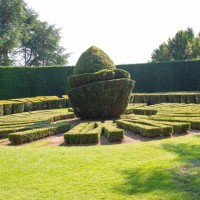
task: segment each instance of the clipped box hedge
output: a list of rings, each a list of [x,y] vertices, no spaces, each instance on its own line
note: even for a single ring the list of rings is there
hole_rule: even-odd
[[[53,125],[55,125],[57,130],[56,133],[60,133],[70,130],[71,126],[68,122],[58,122]]]
[[[124,138],[124,130],[117,128],[113,126],[106,126],[103,128],[103,132],[105,136],[108,140],[110,142],[118,141],[122,141]]]
[[[138,93],[132,94],[130,101],[130,103],[147,103],[148,105],[152,105],[162,103],[182,103],[191,104],[189,103],[199,104],[200,102],[200,92],[169,92],[167,93]]]
[[[178,117],[162,116],[155,116],[151,118],[153,119],[151,120],[161,121],[176,122],[190,123],[191,125],[191,129],[198,129],[199,131],[200,127],[200,119],[196,117]]]
[[[66,144],[84,144],[97,143],[99,142],[100,134],[99,136],[100,131],[101,130],[96,128],[97,124],[94,122],[90,123],[81,123],[73,128],[69,131],[64,134],[64,137]]]
[[[24,111],[24,103],[22,102],[11,101],[12,105],[12,114],[19,113],[25,112]]]
[[[0,104],[0,116],[3,116],[4,114],[4,108],[3,104]]]
[[[0,100],[0,116],[5,115],[13,114],[12,113],[12,103],[9,101],[4,101]],[[3,110],[2,108],[3,106]]]
[[[139,115],[149,115],[147,116],[152,115],[156,115],[158,111],[158,110],[146,108],[134,108],[133,111],[134,114]]]
[[[59,133],[66,131],[68,131],[70,128],[70,124],[65,122],[58,122],[60,123],[52,124],[47,124],[39,125],[39,124],[34,126],[34,129],[18,132],[9,134],[8,137],[12,144],[21,144],[27,142],[31,142],[40,139]]]
[[[131,132],[132,132],[142,135],[140,136],[149,137],[157,137],[161,135],[162,133],[162,129],[161,127],[157,127],[148,125],[139,124],[128,121],[121,120],[117,120],[116,123],[118,127],[122,128]]]
[[[127,72],[123,70],[119,69],[111,70],[106,69],[93,73],[88,73],[80,74],[72,76],[69,77],[68,83],[71,88],[79,87],[83,85],[89,84],[100,81],[112,80],[115,79],[126,78],[130,79],[130,74]]]
[[[172,125],[160,124],[154,121],[148,120],[144,119],[146,120],[142,120],[141,119],[137,120],[132,120],[134,121],[130,120],[130,121],[134,123],[145,125],[147,125],[155,127],[159,127],[160,129],[160,136],[168,136],[172,135],[173,131],[174,133],[173,127]]]
[[[161,121],[157,121],[157,123],[166,124],[164,125],[169,125],[173,126],[173,133],[175,134],[179,134],[187,132],[189,129],[190,131],[191,125],[191,123],[177,122]]]
[[[31,142],[35,140],[41,139],[45,137],[50,136],[56,133],[57,131],[56,127],[47,127],[45,128],[41,128],[25,131],[20,132],[12,133],[8,135],[9,139],[12,144],[21,144],[27,142]]]
[[[0,126],[0,138],[4,138],[8,137],[9,134],[12,133],[23,131],[29,130],[37,128],[41,128],[47,126],[49,126],[49,122],[37,122],[39,123],[35,122],[37,123],[28,123],[12,124],[8,124],[4,126]]]
[[[22,99],[11,99],[12,101],[23,102],[24,104],[24,111],[27,112],[34,110],[33,109],[33,103],[31,101],[24,99],[20,98]]]
[[[160,135],[167,136],[171,135],[172,134],[174,130],[173,131],[173,127],[172,125],[168,125],[160,123],[158,123],[155,121],[143,119],[134,119],[130,120],[125,120],[127,121],[139,124],[152,126],[156,127],[160,127],[161,128],[160,131]]]

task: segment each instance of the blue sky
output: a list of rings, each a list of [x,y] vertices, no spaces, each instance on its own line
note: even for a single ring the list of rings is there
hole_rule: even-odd
[[[75,65],[81,53],[91,46],[94,45],[100,48],[104,51],[111,57],[115,64],[122,64],[143,63],[148,62],[151,58],[151,54],[162,42],[167,41],[168,37],[173,37],[178,30],[184,30],[188,27],[192,27],[196,35],[200,30],[199,22],[200,20],[200,14],[199,10],[200,4],[200,0],[25,0],[26,3],[39,14],[41,20],[54,24],[61,29],[62,38],[61,45],[66,48],[68,52],[72,53],[69,59],[69,65]]]

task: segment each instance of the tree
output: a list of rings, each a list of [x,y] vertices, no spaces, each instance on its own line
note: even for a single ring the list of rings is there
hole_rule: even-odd
[[[200,32],[198,35],[194,40],[193,45],[193,49],[192,54],[195,59],[200,59]]]
[[[25,3],[21,0],[0,0],[0,65],[9,65],[13,63],[13,61],[8,54],[12,54],[12,51],[16,48],[17,48],[20,41],[22,37],[22,25],[25,18],[25,7],[26,7]]]
[[[60,39],[61,39],[60,34],[60,29],[56,29],[54,25],[49,25],[45,22],[40,22],[42,21],[37,20],[29,31],[27,39],[23,41],[22,46],[23,49],[22,54],[24,54],[23,59],[24,57],[24,65],[27,66],[44,66],[59,65],[63,65],[67,64],[67,59],[70,55],[66,53],[64,53],[65,49],[59,45]]]
[[[176,33],[175,37],[171,38],[169,38],[167,43],[164,43],[159,46],[159,48],[154,50],[152,54],[152,61],[164,61],[177,60],[181,60],[196,59],[197,57],[196,53],[193,52],[196,51],[198,51],[198,45],[197,38],[195,38],[194,33],[192,28],[187,28],[185,31],[181,30]]]
[[[37,14],[24,3],[23,0],[0,0],[0,65],[11,65],[15,64],[27,66],[32,66],[63,65],[67,64],[67,60],[70,55],[69,53],[65,53],[65,49],[60,46],[60,29],[58,29],[53,25],[49,25],[48,23],[40,21]]]
[[[160,45],[158,49],[155,49],[152,55],[152,60],[155,61],[168,61],[170,58],[168,45],[165,43],[164,43]]]

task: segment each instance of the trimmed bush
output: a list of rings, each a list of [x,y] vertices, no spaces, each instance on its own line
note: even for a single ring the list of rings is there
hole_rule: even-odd
[[[73,67],[57,67],[59,66],[53,67],[14,67],[8,66],[10,67],[0,67],[0,83],[1,87],[0,94],[0,99],[7,99],[24,98],[38,96],[50,96],[55,95],[60,97],[67,92],[68,88],[68,84],[67,79],[72,73],[74,69]]]
[[[9,134],[9,140],[10,140],[12,144],[21,144],[27,142],[31,142],[35,140],[41,139],[45,137],[50,136],[56,133],[57,131],[56,127],[48,127],[44,128],[40,128],[26,131],[13,133]]]
[[[64,134],[64,137],[66,144],[83,144],[98,143],[99,141],[100,136],[99,135],[100,129],[97,129],[96,127],[96,123],[81,123],[73,128],[69,131]]]
[[[162,116],[164,117],[156,117],[151,119],[158,121],[162,121],[177,122],[182,122],[191,123],[191,128],[194,129],[200,129],[200,119],[193,118],[191,117],[187,118],[181,117],[172,117],[164,116],[166,117]]]
[[[12,113],[12,103],[9,101],[4,101],[0,100],[0,104],[1,108],[0,111],[0,116],[5,115],[13,114]],[[3,110],[2,108],[3,105]]]
[[[162,132],[162,128],[153,126],[146,125],[134,123],[132,122],[121,120],[117,120],[116,123],[118,127],[122,128],[131,132],[133,132],[141,135],[145,137],[157,137],[161,135],[160,133]]]
[[[187,130],[190,130],[191,124],[189,123],[179,122],[175,122],[161,121],[157,121],[157,123],[159,123],[167,125],[173,126],[173,133],[175,134],[179,134],[187,132]]]
[[[124,138],[124,130],[117,128],[113,126],[106,126],[103,128],[103,132],[106,137],[107,138],[109,142],[120,141]]]
[[[118,116],[124,113],[129,101],[129,94],[132,89],[133,85],[133,81],[125,79],[114,80],[104,81],[98,82],[73,89],[68,92],[74,112],[76,116],[84,119],[104,119]]]
[[[109,70],[106,69],[99,71],[95,73],[88,73],[80,74],[72,76],[70,76],[68,80],[69,82],[69,87],[73,88],[83,86],[81,85],[86,85],[92,83],[100,81],[112,80],[115,79],[126,78],[130,79],[130,74],[127,72],[123,70],[116,69],[114,70]]]
[[[71,107],[71,105],[68,95],[62,95],[62,99],[63,97],[66,101],[66,103],[65,107]]]
[[[171,92],[169,93],[148,93],[150,94],[140,93],[132,94],[132,100],[129,102],[134,103],[146,103],[149,105],[157,104],[162,103],[189,103],[187,104],[194,103],[200,103],[199,92]]]
[[[166,125],[161,123],[157,123],[157,122],[145,119],[133,119],[129,120],[124,120],[127,121],[139,124],[147,125],[156,127],[160,127],[161,128],[160,131],[160,135],[167,136],[171,135],[173,132],[173,126],[171,125]]]
[[[130,76],[128,72],[117,70],[114,64],[110,59],[104,52],[99,49],[95,47],[91,47],[85,52],[81,55],[74,69],[74,75],[69,77],[69,85],[73,87],[72,89],[68,91],[68,95],[73,109],[76,116],[85,119],[105,119],[118,116],[124,113],[128,104],[130,94],[134,86],[134,81],[130,80]]]
[[[100,49],[94,46],[92,46],[84,52],[83,52],[78,60],[74,69],[74,74],[92,73],[95,72],[105,69],[112,69],[110,70],[116,69],[116,68],[113,62],[109,56],[104,52]]]
[[[59,122],[55,124],[53,125],[55,125],[57,130],[56,133],[60,133],[70,130],[71,127],[69,123],[65,122]]]
[[[3,116],[4,112],[4,108],[3,104],[0,104],[0,116]]]
[[[140,108],[146,106],[146,104],[144,103],[139,103],[137,104],[128,104],[128,106],[125,112],[125,114],[129,114],[134,113],[134,109],[136,108]]]
[[[24,104],[24,111],[27,112],[34,110],[33,109],[33,103],[31,101],[24,99],[11,99],[12,101],[23,102]]]
[[[30,101],[32,104],[32,109],[33,111],[42,110],[42,101],[38,100],[35,98],[25,98],[25,100]]]
[[[12,105],[12,114],[24,112],[24,103],[23,102],[11,101]]]
[[[37,122],[39,123],[35,122],[37,123],[26,123],[14,124],[16,125],[12,124],[9,124],[4,126],[0,126],[1,127],[0,130],[0,138],[4,138],[8,137],[9,134],[12,133],[24,131],[28,130],[32,130],[33,129],[45,127],[51,125],[47,122]]]
[[[133,111],[134,114],[139,115],[157,115],[155,114],[159,111],[158,110],[145,108],[144,108],[134,108]]]
[[[173,131],[173,126],[171,125],[160,124],[154,121],[143,119],[139,119],[135,120],[127,120],[132,122],[135,123],[140,124],[147,125],[155,127],[160,127],[160,136],[168,136],[172,135]]]

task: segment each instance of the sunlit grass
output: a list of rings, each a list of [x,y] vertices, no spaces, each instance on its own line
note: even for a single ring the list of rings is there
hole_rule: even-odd
[[[174,199],[186,200],[191,199],[199,199],[200,193],[200,138],[197,136],[183,136],[181,137],[149,142],[106,146],[56,147],[51,147],[45,146],[49,141],[39,141],[23,146],[6,146],[0,145],[0,199],[21,200],[28,200],[53,199],[57,200],[68,199],[140,199],[157,199],[161,200]]]

